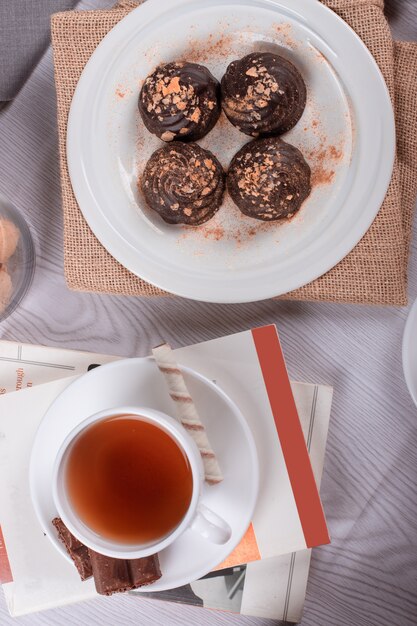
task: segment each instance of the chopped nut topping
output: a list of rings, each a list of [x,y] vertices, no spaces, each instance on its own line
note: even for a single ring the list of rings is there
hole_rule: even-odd
[[[201,113],[201,111],[199,107],[197,107],[194,111],[192,115],[190,116],[189,120],[195,123],[198,123],[200,119]]]
[[[175,134],[170,131],[166,131],[161,135],[161,139],[164,141],[168,142],[172,141],[175,137]]]
[[[180,80],[178,76],[174,76],[170,81],[167,87],[163,86],[162,88],[162,92],[164,96],[175,93],[179,93],[181,89],[179,81]]]

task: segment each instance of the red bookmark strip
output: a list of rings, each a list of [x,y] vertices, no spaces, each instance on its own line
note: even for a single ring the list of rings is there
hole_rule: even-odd
[[[329,543],[330,539],[321,503],[296,407],[276,327],[272,325],[251,330],[254,341],[279,439],[283,453],[307,548]]]
[[[0,525],[0,583],[3,584],[8,583],[13,581],[13,578],[8,557],[6,548],[1,527]]]

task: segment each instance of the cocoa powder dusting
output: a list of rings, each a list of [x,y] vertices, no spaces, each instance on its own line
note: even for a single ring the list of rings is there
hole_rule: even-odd
[[[186,51],[180,60],[191,62],[200,63],[208,62],[215,58],[228,56],[232,50],[233,40],[231,35],[224,34],[216,38],[213,34],[210,34],[206,40],[202,41],[198,39],[189,39],[189,45]]]
[[[283,44],[289,48],[294,49],[298,46],[298,42],[292,37],[292,25],[289,23],[280,23],[272,26],[272,30],[279,35],[281,39]]]
[[[118,85],[115,91],[115,96],[120,100],[125,98],[125,96],[130,95],[132,92],[130,88],[126,88],[121,85]]]
[[[335,175],[335,167],[338,162],[344,158],[344,154],[342,150],[334,145],[326,146],[324,137],[317,148],[306,152],[307,159],[311,168],[311,183],[313,187],[318,186],[327,185],[332,183]]]
[[[338,149],[333,145],[332,145],[328,147],[328,150],[332,159],[335,161],[340,161],[343,157],[343,151],[339,149]]]
[[[329,170],[324,168],[323,165],[318,165],[312,169],[311,183],[314,188],[314,186],[325,185],[330,184],[333,180],[335,174],[335,170]]]
[[[263,232],[270,232],[272,228],[279,228],[279,223],[263,222],[252,221],[239,212],[236,222],[230,231],[228,227],[216,222],[216,218],[209,223],[200,226],[196,228],[185,227],[178,241],[184,240],[191,236],[193,239],[200,238],[206,241],[227,241],[234,244],[236,249],[240,249],[246,245],[258,235]],[[198,254],[200,257],[203,253],[201,251]]]
[[[225,233],[224,228],[218,225],[219,226],[203,226],[201,230],[203,235],[205,239],[211,239],[217,241],[218,241],[224,238]]]

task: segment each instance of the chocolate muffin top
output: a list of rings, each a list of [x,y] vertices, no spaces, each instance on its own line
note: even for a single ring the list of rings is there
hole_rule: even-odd
[[[225,187],[224,174],[222,167],[213,154],[194,143],[185,144],[180,142],[174,142],[155,151],[149,160],[140,181],[140,186],[149,207],[156,211],[167,223],[176,224],[199,225],[210,219],[220,207]]]
[[[157,67],[155,71],[145,79],[139,97],[138,106],[143,121],[147,129],[164,141],[180,140],[185,141],[193,141],[201,138],[211,130],[217,121],[221,111],[219,102],[220,88],[219,84],[207,68],[199,64],[183,62],[174,62]]]
[[[272,221],[290,217],[298,210],[311,191],[310,177],[312,173],[301,152],[296,148],[277,137],[273,137],[250,142],[244,145],[234,157],[229,168],[227,179],[228,190],[233,200],[240,210],[247,216],[264,221]]]
[[[290,62],[281,56],[267,52],[255,52],[233,62],[229,65],[221,82],[222,105],[225,113],[231,123],[244,133],[255,137],[279,135],[291,129],[301,117],[306,103],[306,87],[303,79],[297,68]]]

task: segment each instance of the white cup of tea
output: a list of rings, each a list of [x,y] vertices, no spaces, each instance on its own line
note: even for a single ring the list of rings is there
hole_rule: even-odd
[[[221,516],[207,508],[202,501],[204,470],[200,453],[195,443],[178,421],[162,412],[148,408],[127,406],[104,410],[85,419],[70,432],[63,442],[56,457],[53,474],[53,497],[59,515],[70,532],[86,546],[97,552],[114,558],[127,559],[141,558],[159,552],[171,544],[188,529],[198,533],[211,543],[224,544],[231,538],[231,527]]]

